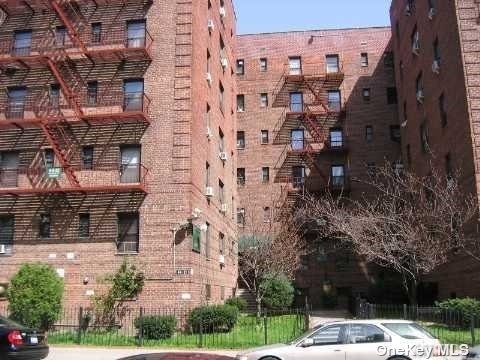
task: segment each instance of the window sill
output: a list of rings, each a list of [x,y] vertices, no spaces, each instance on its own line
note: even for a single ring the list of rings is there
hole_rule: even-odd
[[[115,256],[138,256],[139,254],[139,252],[116,252]]]
[[[200,250],[192,249],[192,252],[199,254],[202,252]]]

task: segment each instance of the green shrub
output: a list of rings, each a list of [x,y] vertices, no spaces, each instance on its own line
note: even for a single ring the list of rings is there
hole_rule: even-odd
[[[199,333],[200,329],[204,333],[223,332],[225,331],[230,332],[237,323],[239,312],[238,308],[228,305],[213,305],[209,306],[204,306],[193,309],[189,316],[189,325],[194,333]]]
[[[322,296],[322,304],[325,309],[334,309],[337,307],[338,303],[338,298],[337,296],[330,293],[323,293]]]
[[[472,298],[460,298],[450,299],[440,302],[435,303],[442,311],[445,316],[450,318],[454,317],[461,320],[463,326],[469,326],[473,316],[478,322],[480,319],[480,301]]]
[[[49,329],[59,317],[61,310],[61,305],[63,293],[63,282],[52,267],[40,264],[26,264],[21,266],[18,272],[13,276],[7,292],[7,296],[11,318],[29,327],[39,329],[45,331]]]
[[[260,290],[263,295],[262,301],[265,306],[270,309],[284,309],[289,307],[292,305],[294,298],[294,288],[291,283],[285,275],[282,274],[278,275],[269,275],[261,282],[260,286]]]
[[[247,302],[245,299],[238,297],[233,297],[226,300],[225,304],[228,305],[236,307],[240,312],[244,311],[247,307]]]
[[[174,335],[177,324],[177,320],[175,316],[145,316],[141,319],[142,318],[136,318],[134,324],[137,330],[143,329],[143,338],[150,340],[159,340],[171,338]]]

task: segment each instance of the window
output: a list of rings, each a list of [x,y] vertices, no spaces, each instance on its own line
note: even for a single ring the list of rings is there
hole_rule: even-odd
[[[144,79],[135,79],[133,80],[124,80],[124,111],[139,111],[143,110],[144,85]]]
[[[401,135],[400,126],[398,125],[390,125],[390,137],[392,141],[396,142],[400,142],[401,140]]]
[[[269,134],[268,130],[261,130],[261,144],[268,144],[269,142]]]
[[[223,183],[220,179],[218,183],[219,193],[219,203],[221,204],[225,204],[225,188]]]
[[[351,324],[350,327],[348,343],[353,344],[378,343],[391,341],[390,337],[377,327],[373,325],[363,324]]]
[[[345,174],[344,165],[332,165],[331,170],[331,185],[335,187],[337,187],[345,185]]]
[[[51,215],[49,214],[40,214],[39,229],[39,236],[42,238],[50,238],[51,234]]]
[[[292,129],[291,132],[291,146],[292,150],[303,150],[305,147],[304,129]]]
[[[435,8],[435,0],[428,0],[429,11],[429,15],[432,14],[434,14]]]
[[[200,253],[201,249],[201,230],[197,226],[193,226],[192,235],[192,250],[196,252]]]
[[[236,74],[239,75],[244,75],[245,73],[245,64],[243,59],[238,59],[236,62]]]
[[[370,177],[371,176],[375,175],[376,171],[376,166],[375,162],[367,162],[366,166],[367,170],[367,173]]]
[[[207,259],[210,259],[211,257],[211,249],[210,228],[210,224],[208,223],[206,223],[205,236],[205,255]]]
[[[10,215],[2,215],[0,218],[0,247],[3,250],[0,255],[12,255],[14,236],[14,216]]]
[[[245,175],[245,168],[237,168],[237,185],[242,186],[246,185],[245,184],[246,179]]]
[[[368,67],[369,63],[368,57],[368,53],[361,53],[361,66],[364,67]]]
[[[303,93],[299,92],[292,92],[294,93],[290,93],[290,111],[293,112],[303,112]]]
[[[212,295],[211,292],[211,286],[210,284],[206,284],[205,287],[205,299],[207,300],[211,300]]]
[[[329,110],[334,111],[340,111],[341,107],[341,95],[339,90],[331,90],[329,91],[328,92],[328,106]]]
[[[268,95],[267,93],[263,93],[261,94],[260,95],[260,107],[264,108],[268,107]]]
[[[292,183],[293,187],[298,189],[303,187],[305,183],[305,174],[306,176],[305,167],[303,166],[293,166],[292,169],[292,177],[293,181]]]
[[[393,68],[394,66],[394,54],[392,51],[388,51],[384,53],[384,58],[383,56],[384,63],[384,67],[387,68]]]
[[[448,121],[447,111],[446,106],[445,94],[441,94],[438,101],[439,101],[439,108],[441,119],[441,123],[442,127],[445,127],[447,125]]]
[[[245,149],[245,132],[243,131],[237,131],[237,149]]]
[[[343,147],[343,133],[342,129],[330,129],[330,147],[333,148],[339,148]]]
[[[427,153],[429,151],[428,132],[427,126],[425,122],[421,124],[420,129],[420,136],[421,148],[423,153]]]
[[[439,67],[441,63],[441,56],[439,42],[438,38],[434,40],[433,47],[434,60],[437,64]]]
[[[90,214],[86,213],[82,214],[79,214],[79,221],[78,234],[79,238],[88,238],[90,235]]]
[[[7,89],[8,102],[8,106],[7,110],[6,117],[12,119],[20,119],[24,117],[25,105],[27,93],[27,87],[12,87]]]
[[[302,68],[301,57],[290,57],[289,60],[289,74],[292,75],[301,75],[302,71]]]
[[[97,104],[98,96],[98,81],[89,81],[87,84],[87,105],[90,106],[94,106]]]
[[[264,183],[268,183],[270,180],[270,171],[269,167],[262,167],[262,182]]]
[[[0,187],[18,187],[19,159],[19,153],[15,151],[5,151],[0,153]]]
[[[367,143],[371,143],[373,140],[373,126],[367,125],[365,128],[365,140]]]
[[[326,67],[327,73],[338,73],[339,71],[339,56],[337,55],[327,55],[326,58]]]
[[[219,85],[219,104],[221,112],[224,113],[225,105],[224,101],[225,97],[225,93],[224,88],[221,82]]]
[[[132,48],[141,48],[146,46],[146,23],[145,19],[127,21],[127,47]]]
[[[266,223],[270,222],[271,214],[270,207],[264,207],[263,210],[263,222]]]
[[[220,232],[219,235],[219,250],[220,254],[225,254],[225,236],[224,234]]]
[[[237,224],[241,226],[244,226],[245,224],[245,209],[243,208],[237,208]]]
[[[397,92],[396,87],[389,87],[386,89],[387,97],[387,104],[397,104]]]
[[[331,345],[342,344],[345,331],[345,325],[330,325],[332,326],[323,327],[308,337],[313,340],[314,346],[325,345]]]
[[[301,255],[300,258],[300,269],[303,271],[307,271],[309,267],[309,256],[307,255]]]
[[[57,84],[51,84],[49,88],[49,98],[50,104],[53,109],[58,109],[60,105],[60,86]]]
[[[13,55],[16,56],[27,56],[30,54],[32,42],[32,31],[30,30],[22,30],[20,31],[15,31],[14,33],[13,48]]]
[[[245,96],[243,94],[239,94],[238,96],[237,94],[237,112],[244,112],[245,110]]]
[[[207,59],[206,66],[207,74],[210,74],[211,77],[211,55],[209,50],[207,48]]]
[[[422,103],[424,98],[424,93],[423,84],[422,73],[421,73],[417,76],[416,83],[416,98],[418,103]]]
[[[205,180],[205,183],[206,187],[210,187],[211,182],[211,178],[210,174],[211,170],[210,166],[208,162],[206,162]]]
[[[139,213],[118,213],[117,216],[118,232],[117,247],[117,251],[121,253],[127,253],[138,252],[139,244]]]
[[[44,163],[46,170],[51,169],[55,167],[55,155],[53,149],[48,148],[44,148],[43,151]]]
[[[219,152],[221,153],[225,152],[225,140],[223,131],[219,127]]]
[[[220,296],[221,300],[224,300],[225,298],[225,286],[221,286],[220,289]]]
[[[268,69],[268,62],[266,58],[261,58],[260,61],[260,71],[262,72],[266,72]]]
[[[420,50],[420,42],[419,33],[417,28],[416,25],[412,33],[411,38],[412,52],[416,55],[418,55]]]
[[[55,44],[57,47],[61,47],[65,46],[66,32],[66,28],[63,26],[57,26],[55,30]]]
[[[85,146],[83,147],[82,148],[82,168],[86,170],[90,170],[93,169],[93,158],[94,150],[93,146]]]
[[[402,126],[405,126],[407,124],[408,120],[407,103],[408,102],[404,101],[403,106],[403,111],[404,125]]]
[[[371,92],[370,88],[363,88],[362,92],[363,100],[366,102],[370,101],[371,97]]]
[[[453,179],[453,171],[451,155],[452,154],[448,153],[447,154],[445,157],[445,171],[447,180],[449,180]]]
[[[100,44],[102,41],[102,23],[98,22],[96,23],[92,23],[91,26],[91,43],[94,44]]]
[[[120,147],[120,160],[121,164],[120,175],[120,183],[136,183],[140,182],[140,177],[141,149],[140,145],[125,145]]]

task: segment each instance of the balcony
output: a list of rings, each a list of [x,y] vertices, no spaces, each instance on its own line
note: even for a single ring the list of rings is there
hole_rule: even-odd
[[[45,120],[54,122],[60,119],[65,119],[70,122],[101,123],[112,121],[116,123],[124,121],[140,121],[150,124],[149,112],[151,100],[144,92],[126,93],[116,92],[110,92],[100,98],[85,93],[80,100],[80,104],[83,114],[79,117],[69,103],[62,97],[54,99],[49,98],[47,91],[43,94],[34,94],[22,100],[15,99],[14,101],[7,99],[6,103],[0,106],[0,127],[22,127],[28,125],[39,125],[40,122]]]
[[[118,193],[137,192],[146,193],[148,170],[144,165],[138,164],[127,165],[111,164],[103,164],[86,169],[79,167],[72,167],[75,175],[80,183],[79,187],[72,186],[68,181],[61,167],[55,167],[44,168],[46,166],[10,168],[0,169],[0,194],[20,195],[24,194],[55,193],[75,192],[80,193],[96,193],[107,192]]]

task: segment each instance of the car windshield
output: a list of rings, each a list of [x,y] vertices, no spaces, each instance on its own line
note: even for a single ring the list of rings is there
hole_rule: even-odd
[[[392,331],[398,335],[406,339],[426,339],[424,338],[434,339],[435,337],[422,327],[415,323],[383,323],[382,325],[388,329]]]
[[[16,322],[7,318],[0,316],[0,327],[13,327],[22,328],[25,327]]]

